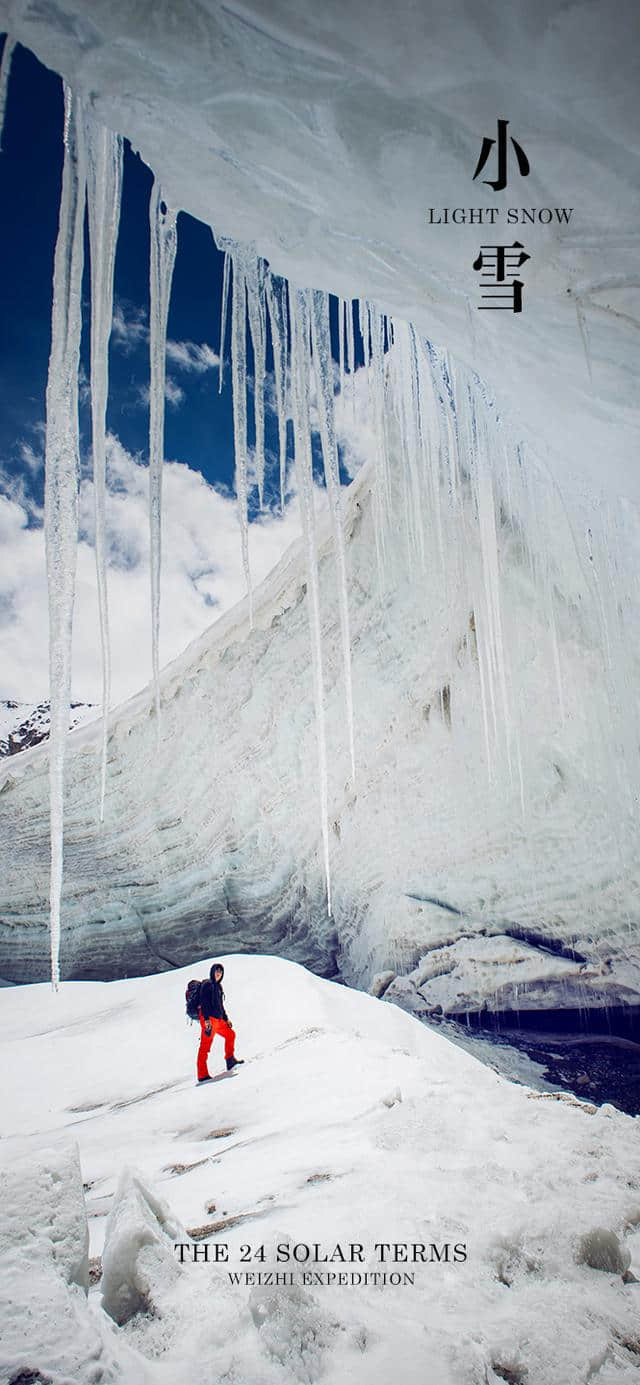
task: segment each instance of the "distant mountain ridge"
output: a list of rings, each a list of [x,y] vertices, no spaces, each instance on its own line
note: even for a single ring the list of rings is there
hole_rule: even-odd
[[[49,737],[50,725],[50,702],[46,700],[37,704],[6,699],[0,701],[0,758],[13,755],[36,745]],[[95,704],[71,703],[70,730],[90,720],[100,711]]]

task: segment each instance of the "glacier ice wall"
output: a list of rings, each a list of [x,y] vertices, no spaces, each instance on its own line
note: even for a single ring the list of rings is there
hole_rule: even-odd
[[[558,491],[546,472],[508,440],[477,379],[400,325],[386,360],[390,462],[384,508],[374,458],[345,494],[345,554],[350,601],[356,780],[352,780],[334,543],[330,514],[319,518],[318,559],[333,920],[327,916],[313,681],[309,655],[307,551],[301,539],[253,596],[253,626],[246,599],[161,674],[161,722],[157,722],[152,688],[118,710],[111,726],[104,822],[99,821],[100,726],[82,728],[68,739],[61,969],[66,976],[134,974],[224,950],[276,951],[361,982],[385,968],[406,972],[431,950],[467,939],[470,981],[448,1008],[463,1009],[470,991],[492,995],[494,937],[536,935],[579,955],[579,966],[559,968],[553,1003],[585,1004],[632,1001],[638,992],[636,807],[638,786],[630,744],[638,729],[629,712],[639,664],[638,627],[617,610],[610,547],[619,563],[637,561],[638,530],[592,531],[592,563],[581,553]],[[2,887],[0,936],[5,976],[47,974],[48,806],[45,748],[39,747],[7,765],[0,781],[0,846],[10,863]],[[548,961],[517,973],[521,955],[513,947],[514,979],[500,992],[503,1005],[543,1004]],[[416,368],[429,427],[422,439],[406,437],[415,417],[407,408]]]

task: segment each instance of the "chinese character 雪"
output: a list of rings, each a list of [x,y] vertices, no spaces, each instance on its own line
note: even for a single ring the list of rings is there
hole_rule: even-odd
[[[483,245],[473,265],[474,270],[481,273],[481,298],[493,301],[483,303],[478,307],[488,309],[509,309],[516,313],[522,312],[522,295],[523,285],[516,273],[530,257],[523,249],[522,244],[516,241],[512,246],[499,246]]]

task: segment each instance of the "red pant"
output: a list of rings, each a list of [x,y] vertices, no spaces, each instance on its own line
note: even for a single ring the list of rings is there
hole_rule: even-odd
[[[225,1042],[224,1059],[234,1056],[235,1032],[225,1020],[213,1018],[206,1021],[200,1015],[201,1036],[197,1060],[197,1073],[198,1079],[208,1076],[207,1060],[215,1035],[219,1034],[223,1036]],[[205,1031],[205,1023],[210,1026],[211,1032],[207,1035]]]

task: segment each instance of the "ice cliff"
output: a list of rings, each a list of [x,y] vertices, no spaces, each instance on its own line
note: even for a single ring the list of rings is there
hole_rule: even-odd
[[[443,552],[429,544],[418,585],[412,555],[402,539],[392,547],[383,583],[378,574],[370,473],[366,468],[350,488],[346,519],[355,715],[356,780],[351,782],[333,547],[327,521],[319,540],[333,919],[327,917],[319,812],[304,547],[296,544],[254,597],[254,630],[249,631],[247,602],[219,622],[163,674],[159,740],[152,688],[117,711],[110,733],[105,820],[99,824],[100,723],[79,729],[70,737],[67,777],[62,969],[66,976],[136,974],[221,948],[279,952],[331,972],[337,962],[350,980],[363,980],[385,967],[407,972],[426,952],[472,938],[466,984],[447,1008],[461,1010],[480,983],[480,1000],[496,994],[493,933],[503,941],[502,1002],[507,1006],[546,1003],[540,979],[558,977],[553,1000],[574,1004],[633,999],[638,990],[633,903],[637,888],[633,805],[608,760],[621,726],[611,721],[607,675],[595,629],[583,618],[579,569],[574,596],[540,601],[536,563],[506,511],[495,542],[500,567],[507,709],[482,702],[483,657],[477,634],[487,615],[481,540],[466,497],[457,516],[446,510]],[[13,759],[2,771],[2,843],[6,861],[2,916],[4,975],[16,977],[47,975],[48,845],[47,755],[43,746]],[[577,964],[540,954],[532,971],[504,937],[519,930],[558,940],[581,955]],[[453,524],[464,524],[464,550],[450,543]],[[451,971],[462,959],[444,951]]]

